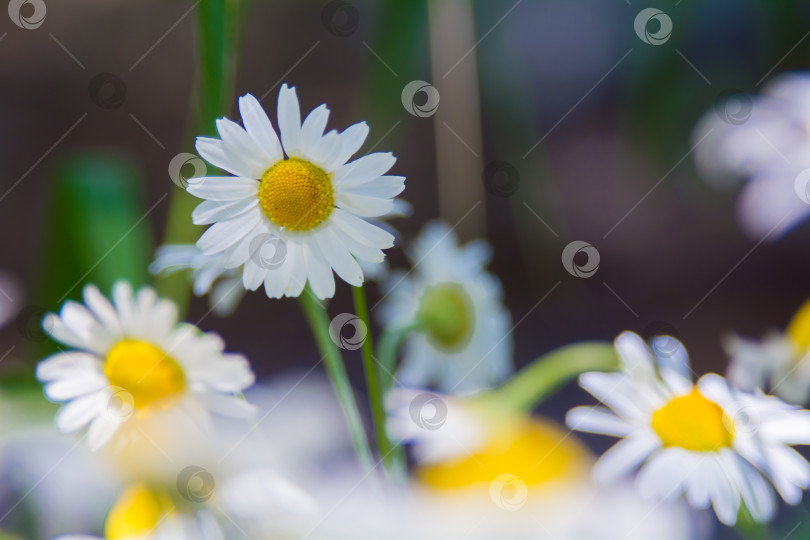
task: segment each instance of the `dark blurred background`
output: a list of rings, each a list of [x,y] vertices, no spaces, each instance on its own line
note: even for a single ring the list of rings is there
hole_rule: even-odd
[[[732,330],[756,336],[783,326],[810,291],[810,224],[802,225],[778,241],[759,244],[739,231],[735,217],[736,190],[716,191],[697,176],[690,151],[695,123],[728,88],[752,92],[764,74],[808,67],[810,3],[793,0],[723,0],[648,2],[633,0],[546,0],[453,2],[454,8],[429,8],[425,1],[253,2],[243,7],[234,95],[250,92],[260,98],[273,119],[279,83],[296,85],[304,112],[325,101],[332,110],[329,129],[367,119],[372,129],[365,149],[392,151],[399,157],[393,173],[408,177],[404,198],[413,204],[414,216],[393,223],[405,239],[414,237],[426,221],[443,215],[466,241],[483,233],[494,247],[493,271],[500,277],[515,322],[516,364],[522,365],[554,347],[579,340],[611,339],[626,328],[647,335],[663,328],[684,340],[698,373],[726,369],[721,339]],[[33,365],[46,346],[35,328],[43,310],[57,310],[61,297],[78,298],[81,281],[95,280],[108,289],[117,270],[134,281],[147,279],[142,262],[161,240],[171,195],[179,189],[166,171],[173,156],[193,150],[190,116],[196,84],[195,5],[191,0],[126,0],[47,2],[47,17],[39,28],[28,30],[0,16],[0,172],[1,269],[23,285],[10,296],[20,315],[0,332],[0,373],[7,380],[32,380]],[[194,299],[188,319],[223,334],[231,350],[247,353],[260,375],[315,362],[318,355],[295,300],[272,301],[249,293],[232,318],[209,316],[205,299]],[[591,243],[601,256],[598,271],[590,278],[574,278],[561,264],[562,249],[574,239]],[[672,36],[660,46],[643,42],[634,31],[634,18],[646,7],[658,7],[672,19]],[[412,80],[427,81],[437,89],[441,100],[435,115],[416,117],[403,106],[401,91]],[[566,405],[582,398],[569,392],[552,400],[546,412],[559,418]],[[329,312],[351,311],[348,287],[339,287]],[[101,214],[83,205],[95,197],[111,202]],[[389,252],[393,267],[406,266],[401,249]],[[359,356],[350,367],[360,384]],[[372,306],[380,296],[372,284]]]

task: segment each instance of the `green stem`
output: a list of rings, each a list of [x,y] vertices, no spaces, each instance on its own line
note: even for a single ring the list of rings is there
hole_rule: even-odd
[[[565,384],[582,373],[592,371],[613,371],[619,368],[618,358],[612,344],[599,342],[586,342],[561,347],[537,359],[519,372],[509,381],[499,388],[477,398],[491,405],[496,410],[512,413],[516,412],[527,413]]]
[[[188,126],[190,139],[197,134],[214,134],[214,120],[229,113],[233,89],[235,84],[236,50],[236,38],[238,27],[238,0],[202,0],[197,7],[197,53],[198,71],[197,98]],[[163,240],[163,244],[194,243],[200,234],[200,228],[191,223],[191,212],[200,201],[179,187],[172,187],[166,228]],[[184,271],[155,277],[154,284],[160,294],[175,301],[181,313],[185,312],[190,296],[189,278]],[[209,175],[216,172],[209,169]]]
[[[367,331],[362,343],[361,349],[362,359],[368,394],[378,449],[380,455],[386,468],[390,465],[391,455],[390,450],[391,444],[388,438],[385,425],[386,417],[381,386],[381,378],[374,356],[369,313],[364,288],[360,287],[352,287],[353,298],[356,316],[365,324]]]
[[[737,523],[735,528],[742,538],[746,540],[771,540],[771,535],[766,525],[755,521],[744,503],[739,510]]]
[[[406,336],[417,327],[416,323],[385,329],[380,338],[377,349],[377,357],[382,368],[381,379],[382,392],[385,394],[393,384],[393,374],[396,368],[396,364],[399,347]]]
[[[308,286],[299,297],[301,306],[325,363],[326,370],[334,389],[346,420],[355,450],[362,467],[369,471],[373,469],[374,463],[362,421],[350,384],[343,360],[340,352],[329,334],[329,318],[323,306]]]

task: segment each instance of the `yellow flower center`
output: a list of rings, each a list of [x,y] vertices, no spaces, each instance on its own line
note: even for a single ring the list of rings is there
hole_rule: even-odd
[[[140,409],[167,398],[179,395],[185,388],[185,377],[182,369],[176,361],[154,345],[136,340],[124,340],[117,343],[107,354],[103,368],[105,374],[110,384],[124,389],[132,396],[135,408]]]
[[[425,485],[438,490],[455,490],[474,486],[489,485],[500,477],[508,476],[516,479],[528,488],[579,479],[589,467],[590,454],[583,446],[553,423],[533,419],[523,421],[495,430],[486,444],[472,455],[465,455],[456,460],[421,466],[416,469],[416,478]]]
[[[693,451],[708,452],[731,445],[734,434],[733,423],[725,414],[721,407],[703,396],[695,386],[690,393],[673,399],[652,414],[651,426],[665,447],[678,447]]]
[[[312,229],[327,219],[331,213],[334,206],[334,193],[330,176],[321,168],[305,160],[295,157],[279,161],[266,171],[262,177],[258,194],[260,205],[266,216],[277,225],[291,231],[302,231]]]
[[[171,511],[172,507],[171,502],[167,496],[154,493],[142,484],[137,484],[127,489],[116,501],[105,520],[104,529],[104,536],[106,540],[118,540],[142,537],[151,533],[160,521],[163,515]]]
[[[810,300],[807,300],[797,311],[791,320],[787,328],[787,335],[789,339],[801,355],[810,348]]]
[[[463,348],[468,342],[473,333],[475,326],[475,316],[473,302],[469,295],[459,283],[447,282],[428,287],[420,298],[417,319],[430,340],[436,347],[448,351],[454,351]]]

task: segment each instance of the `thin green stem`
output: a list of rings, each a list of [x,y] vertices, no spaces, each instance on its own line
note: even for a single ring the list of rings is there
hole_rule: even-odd
[[[353,298],[356,316],[362,321],[367,330],[362,343],[361,350],[362,359],[369,401],[379,454],[382,458],[385,466],[389,467],[391,456],[390,450],[391,445],[387,435],[385,424],[386,420],[380,374],[373,352],[373,346],[367,301],[364,288],[360,287],[352,287]]]
[[[747,507],[743,503],[738,513],[738,519],[735,528],[743,539],[748,540],[772,540],[770,532],[765,524],[755,521],[751,515]]]
[[[381,379],[382,391],[384,395],[392,385],[394,379],[393,374],[395,370],[399,347],[406,336],[417,327],[416,323],[394,327],[386,328],[381,335],[377,348],[377,357],[382,368]]]
[[[323,357],[326,370],[334,389],[345,418],[355,450],[362,467],[369,471],[373,469],[374,462],[363,424],[340,352],[329,334],[329,318],[323,306],[308,286],[299,297],[301,307],[308,322],[320,352]]]
[[[618,358],[611,343],[585,342],[562,347],[540,357],[519,372],[509,381],[499,388],[481,396],[478,400],[492,405],[493,409],[511,413],[520,412],[527,413],[565,384],[580,374],[589,371],[613,371],[619,368]]]

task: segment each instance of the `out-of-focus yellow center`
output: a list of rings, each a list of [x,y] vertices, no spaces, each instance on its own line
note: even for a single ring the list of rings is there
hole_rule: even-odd
[[[144,484],[137,484],[127,489],[116,501],[105,520],[104,535],[106,540],[121,540],[141,537],[152,532],[164,514],[171,512],[172,506],[170,499],[165,495],[161,495],[150,491]]]
[[[330,176],[321,168],[305,160],[293,157],[276,163],[263,174],[258,193],[260,205],[266,216],[277,225],[291,231],[310,230],[326,220],[332,212],[334,205],[334,192]]]
[[[134,409],[141,409],[164,399],[177,396],[185,390],[185,377],[182,369],[176,361],[154,345],[136,340],[124,340],[117,343],[107,354],[103,368],[105,374],[110,384],[124,389],[132,396]]]
[[[473,333],[475,326],[475,310],[472,300],[469,295],[459,283],[447,282],[427,287],[420,297],[417,319],[431,341],[436,347],[449,351],[453,351],[463,348],[468,342]]]
[[[810,348],[810,299],[799,308],[791,320],[787,328],[787,335],[789,339],[796,348],[798,353],[802,355]]]
[[[733,422],[726,416],[721,407],[703,396],[695,386],[690,393],[673,399],[652,414],[651,426],[665,447],[678,447],[693,451],[704,452],[715,451],[722,447],[730,446],[734,435]]]
[[[473,453],[452,461],[420,466],[415,471],[417,479],[423,484],[434,489],[445,491],[462,489],[485,484],[489,485],[496,479],[504,475],[515,477],[530,489],[560,482],[571,482],[581,478],[589,468],[591,459],[588,451],[579,443],[554,424],[546,421],[531,419],[495,431],[485,446]]]

